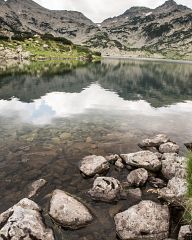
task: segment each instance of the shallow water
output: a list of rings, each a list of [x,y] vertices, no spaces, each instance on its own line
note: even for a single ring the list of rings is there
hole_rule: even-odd
[[[124,60],[105,60],[99,63],[82,64],[72,63],[46,63],[19,65],[15,67],[4,68],[0,75],[0,177],[1,189],[0,212],[4,211],[22,198],[26,196],[27,188],[31,182],[40,178],[45,178],[48,182],[39,195],[33,199],[47,210],[51,191],[56,188],[62,189],[81,198],[88,206],[95,215],[95,220],[92,224],[85,228],[74,232],[62,230],[52,223],[45,210],[44,214],[47,222],[50,226],[55,228],[56,239],[80,240],[105,239],[116,239],[113,220],[113,214],[134,204],[133,198],[115,204],[95,203],[85,194],[91,186],[94,179],[83,179],[79,173],[78,164],[82,157],[89,154],[100,154],[104,156],[113,153],[126,153],[139,150],[137,143],[143,138],[159,133],[165,133],[181,145],[181,155],[186,153],[183,143],[192,141],[192,65],[180,63],[138,61]],[[120,173],[113,167],[107,175],[116,177],[122,181],[126,181],[127,169]],[[144,198],[148,199],[150,197],[144,194]]]

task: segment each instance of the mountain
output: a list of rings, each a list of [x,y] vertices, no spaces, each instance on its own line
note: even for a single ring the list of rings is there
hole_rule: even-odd
[[[135,7],[131,8],[125,12],[121,15],[116,17],[107,19],[101,23],[101,27],[102,31],[105,31],[112,39],[116,39],[118,41],[123,45],[130,50],[142,50],[158,52],[165,53],[169,51],[172,52],[178,51],[182,54],[192,54],[192,10],[184,6],[177,4],[174,0],[170,0],[165,2],[162,6],[160,6],[155,9],[146,8],[142,7]]]
[[[143,7],[133,7],[127,10],[122,14],[118,16],[104,20],[101,24],[97,25],[79,12],[62,10],[63,11],[49,10],[44,8],[31,0],[7,0],[6,2],[0,0],[0,36],[22,33],[42,34],[49,33],[57,37],[63,37],[72,41],[73,43],[87,46],[95,50],[99,50],[105,55],[145,56],[179,58],[192,59],[192,10],[182,5],[178,5],[174,0],[168,0],[162,5],[154,9]]]
[[[17,32],[29,32],[36,33],[40,34],[49,33],[57,37],[64,37],[77,43],[81,43],[87,39],[87,35],[91,36],[93,31],[94,33],[99,30],[98,26],[88,19],[82,13],[74,11],[61,11],[49,10],[44,8],[31,0],[9,0],[5,2],[2,0],[0,0],[0,6],[1,10],[0,15],[0,27],[2,31],[7,30],[14,33]]]

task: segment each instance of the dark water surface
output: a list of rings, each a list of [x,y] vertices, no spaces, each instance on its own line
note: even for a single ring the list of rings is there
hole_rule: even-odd
[[[89,154],[100,154],[104,156],[113,153],[126,153],[138,150],[137,143],[143,138],[159,133],[165,133],[181,145],[181,153],[185,154],[183,142],[192,142],[192,65],[175,63],[122,60],[104,60],[100,63],[81,64],[73,63],[61,63],[57,62],[20,65],[9,67],[1,66],[0,79],[0,180],[1,187],[0,202],[0,212],[4,211],[25,196],[28,187],[31,182],[40,178],[44,178],[49,182],[35,199],[45,210],[44,214],[47,223],[55,229],[56,239],[80,240],[116,240],[116,235],[114,230],[113,215],[135,203],[130,199],[115,204],[95,203],[89,198],[86,193],[93,183],[93,179],[83,179],[79,173],[78,164],[82,157]],[[95,220],[92,224],[85,228],[74,232],[63,230],[52,224],[47,214],[48,205],[51,191],[56,188],[62,189],[81,198],[95,215]],[[127,169],[120,173],[113,167],[107,175],[116,177],[122,181],[126,181]],[[143,197],[147,199],[147,194]]]

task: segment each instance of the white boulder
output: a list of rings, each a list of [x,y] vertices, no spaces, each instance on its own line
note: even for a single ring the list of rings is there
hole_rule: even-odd
[[[1,229],[0,230],[0,239],[10,239],[12,240],[25,239],[48,240],[54,240],[54,238],[52,230],[46,227],[43,222],[42,219],[39,206],[34,202],[26,198],[25,198],[8,210],[0,215],[0,225],[2,225]]]
[[[161,161],[160,161],[155,153],[148,151],[140,151],[138,152],[126,154],[121,154],[122,159],[127,163],[125,164],[135,167],[140,168],[144,168],[151,171],[159,171],[161,167]]]
[[[166,142],[168,143],[161,144],[159,148],[159,152],[162,153],[179,153],[179,148],[180,150],[179,145],[176,144],[171,142]]]
[[[141,201],[138,205],[134,205],[127,210],[123,212],[117,214],[114,219],[116,227],[116,231],[121,240],[138,240],[142,239],[151,240],[162,240],[168,237],[169,231],[169,210],[167,206],[161,205],[151,201]]]
[[[118,200],[120,196],[122,189],[120,182],[116,179],[111,177],[97,177],[94,182],[93,185],[92,189],[87,192],[91,195],[90,196],[95,200],[98,200],[106,202],[110,202]]]
[[[79,201],[67,193],[63,191],[59,190],[55,190],[52,195],[52,198],[50,204],[50,209],[49,213],[50,215],[53,219],[64,227],[72,229],[78,229],[85,226],[93,220],[93,218],[89,210]]]
[[[148,178],[148,174],[147,170],[143,168],[139,168],[139,169],[134,170],[129,173],[127,177],[127,180],[129,184],[129,186],[138,186],[136,187],[143,186],[145,184]]]
[[[80,163],[80,171],[86,176],[92,177],[93,176],[96,174],[98,174],[104,172],[108,170],[110,166],[108,161],[103,157],[101,156],[92,155],[84,158],[83,159]]]
[[[176,153],[164,153],[162,157],[162,170],[161,170],[164,177],[169,180],[173,178],[173,177],[186,178],[187,174],[187,158],[178,156]]]

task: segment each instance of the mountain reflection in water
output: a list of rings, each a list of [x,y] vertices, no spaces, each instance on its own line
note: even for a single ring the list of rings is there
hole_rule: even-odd
[[[152,107],[151,104],[144,100],[139,100],[131,101],[122,99],[124,98],[119,97],[117,93],[106,90],[97,84],[91,84],[89,87],[83,90],[79,93],[72,93],[56,92],[48,93],[44,96],[39,99],[37,99],[30,103],[21,102],[18,98],[13,98],[10,100],[0,100],[0,115],[10,117],[19,117],[22,121],[35,124],[49,124],[53,119],[58,118],[70,117],[71,115],[84,114],[82,113],[88,114],[90,110],[96,110],[102,112],[103,114],[107,114],[107,112],[114,113],[121,115],[133,114],[137,115],[156,116],[163,114],[163,115],[174,114],[178,113],[181,114],[192,113],[192,101],[188,101],[181,103],[174,104],[166,107],[162,107],[156,108]]]
[[[111,213],[126,209],[135,203],[131,200],[119,201],[117,205],[96,203],[87,196],[87,190],[91,188],[94,179],[83,179],[79,172],[78,163],[84,156],[92,154],[105,156],[111,154],[127,153],[140,150],[137,144],[140,140],[158,133],[165,133],[180,145],[182,156],[186,153],[183,143],[192,141],[192,69],[190,64],[121,60],[104,60],[100,63],[56,62],[41,62],[29,64],[18,64],[6,67],[0,64],[0,115],[0,176],[1,188],[0,211],[1,213],[26,196],[26,191],[33,181],[42,178],[46,179],[48,183],[34,199],[43,209],[48,209],[50,193],[57,188],[68,192],[82,199],[96,215],[94,222],[85,228],[74,231],[66,231],[56,227],[45,213],[46,220],[54,230],[56,240],[65,239],[71,240],[84,239],[117,240],[114,227],[114,223]],[[113,176],[122,182],[126,181],[128,172],[126,168],[119,173],[113,165],[107,176]]]

